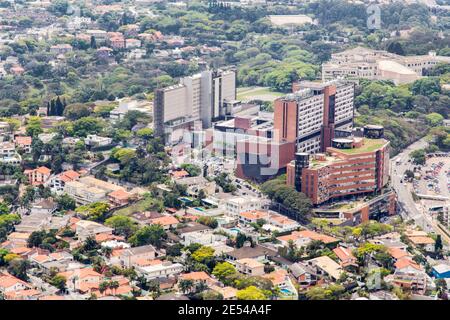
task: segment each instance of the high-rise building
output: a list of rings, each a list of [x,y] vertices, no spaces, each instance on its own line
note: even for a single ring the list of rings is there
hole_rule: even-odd
[[[354,111],[353,101],[354,95],[354,84],[346,81],[333,81],[322,83],[303,81],[305,82],[294,83],[293,88],[294,92],[276,100],[274,107],[274,134],[281,141],[295,142],[297,146],[297,151],[301,152],[314,153],[324,151],[331,145],[331,141],[335,136],[335,130],[349,130],[352,128]]]
[[[235,101],[236,97],[236,74],[234,70],[208,70],[191,76],[182,78],[179,84],[155,90],[154,110],[154,126],[156,135],[165,136],[165,141],[170,144],[175,143],[182,138],[184,130],[188,129],[209,128],[213,120],[218,119],[226,115],[227,104]]]
[[[294,186],[309,197],[314,205],[320,204],[330,200],[370,193],[379,192],[388,183],[389,175],[389,142],[383,138],[383,126],[365,126],[363,137],[336,138],[332,140],[332,145],[326,149],[326,154],[310,155],[306,153],[297,153],[296,158],[287,165],[287,184]]]

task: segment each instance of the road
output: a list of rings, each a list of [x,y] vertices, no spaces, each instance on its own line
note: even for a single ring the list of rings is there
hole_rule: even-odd
[[[411,187],[403,183],[402,183],[404,172],[407,170],[413,170],[414,165],[407,161],[411,158],[409,156],[412,151],[426,147],[427,143],[425,139],[421,139],[410,145],[397,156],[390,160],[391,164],[391,177],[392,185],[397,194],[399,207],[402,218],[406,220],[410,219],[414,220],[416,225],[420,226],[425,232],[435,232],[441,235],[443,239],[450,243],[450,238],[444,233],[443,233],[426,213],[419,210],[414,201],[411,192]],[[401,163],[396,163],[396,159],[401,159]]]

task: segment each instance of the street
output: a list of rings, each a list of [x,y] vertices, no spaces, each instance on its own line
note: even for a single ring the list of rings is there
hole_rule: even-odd
[[[411,190],[406,183],[403,183],[404,172],[409,169],[413,171],[414,165],[412,162],[408,162],[410,153],[415,150],[424,148],[428,145],[424,137],[409,146],[401,153],[392,159],[390,160],[391,168],[391,177],[392,185],[397,194],[398,200],[399,212],[403,219],[406,220],[410,219],[414,220],[416,225],[420,226],[425,232],[435,232],[441,235],[443,239],[450,243],[450,238],[438,228],[432,220],[425,212],[421,212],[417,207],[412,196]]]

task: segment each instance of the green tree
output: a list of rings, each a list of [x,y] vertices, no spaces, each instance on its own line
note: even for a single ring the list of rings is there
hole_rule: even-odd
[[[246,288],[241,290],[238,290],[236,295],[238,300],[267,300],[266,296],[262,290],[254,286],[250,286]]]
[[[214,268],[212,274],[216,277],[222,282],[226,282],[227,277],[231,275],[236,273],[236,271],[235,267],[231,264],[227,262],[222,262],[224,263],[218,263]]]
[[[108,227],[114,228],[114,232],[119,235],[122,235],[128,238],[132,235],[138,230],[137,223],[132,220],[132,219],[126,216],[119,215],[115,215],[105,220],[105,225],[110,226]]]
[[[151,244],[160,249],[163,240],[167,238],[167,235],[162,226],[158,224],[154,224],[152,225],[143,227],[143,228],[137,231],[134,235],[130,237],[129,241],[132,245],[136,246],[140,246],[144,245]]]
[[[65,277],[60,275],[56,275],[50,280],[50,284],[56,287],[60,292],[64,292],[66,289],[66,281],[67,281]]]

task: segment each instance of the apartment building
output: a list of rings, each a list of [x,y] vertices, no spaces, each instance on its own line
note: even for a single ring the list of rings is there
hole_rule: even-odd
[[[294,186],[309,197],[314,205],[320,204],[330,200],[370,193],[377,193],[388,183],[389,173],[389,141],[383,139],[383,128],[378,126],[367,126],[363,137],[336,138],[332,140],[332,147],[328,147],[325,154],[319,154],[312,156],[306,153],[296,153],[296,159],[287,166],[287,184]]]
[[[354,84],[347,81],[336,80],[324,83],[306,81],[293,84],[293,93],[275,100],[274,109],[273,128],[270,132],[270,136],[246,136],[236,142],[237,161],[236,176],[243,178],[249,178],[260,181],[266,180],[278,174],[280,170],[284,170],[289,162],[293,160],[296,152],[316,153],[325,151],[327,147],[331,147],[331,141],[336,137],[348,135],[353,125],[353,106]]]
[[[4,141],[6,142],[0,142],[0,163],[18,165],[20,164],[22,159],[20,155],[16,152],[15,145],[13,142]]]
[[[376,80],[392,80],[395,84],[409,83],[421,78],[425,71],[440,63],[450,63],[450,57],[437,56],[435,51],[430,51],[428,55],[410,56],[403,56],[391,53],[381,50],[377,50],[361,47],[357,47],[342,52],[333,54],[329,62],[322,64],[322,76],[324,81],[340,78],[351,79],[355,80],[362,78]]]
[[[354,84],[346,81],[333,81],[321,83],[317,82],[304,81],[293,84],[293,93],[276,100],[274,106],[275,110],[274,119],[274,136],[280,140],[285,141],[295,141],[297,146],[297,151],[311,153],[322,152],[331,145],[331,141],[335,136],[335,130],[348,130],[352,128],[354,111],[353,98],[354,100]]]
[[[44,166],[42,166],[35,169],[29,169],[24,171],[24,173],[28,178],[29,183],[32,185],[40,185],[46,183],[50,177],[51,173],[51,170]]]
[[[184,130],[196,128],[210,128],[213,120],[221,117],[225,115],[228,102],[233,102],[236,98],[236,72],[233,70],[208,70],[192,76],[181,78],[179,84],[155,90],[154,113],[154,126],[156,135],[164,136],[167,144],[176,144],[183,136]]]
[[[236,217],[240,215],[241,213],[249,211],[258,210],[262,209],[262,207],[263,203],[262,203],[261,199],[256,198],[252,197],[233,197],[235,198],[231,198],[226,201],[226,214],[230,216]]]
[[[95,178],[90,176],[78,178],[78,181],[72,181],[66,182],[64,188],[64,192],[71,196],[75,199],[77,203],[82,205],[100,201],[106,201],[108,194],[118,190],[124,190],[124,188],[114,184],[101,180]]]

